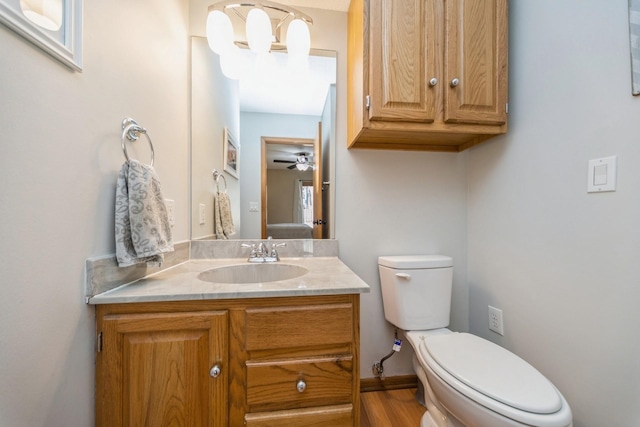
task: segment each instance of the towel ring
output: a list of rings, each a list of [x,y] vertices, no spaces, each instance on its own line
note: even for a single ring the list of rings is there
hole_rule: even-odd
[[[213,176],[216,183],[216,185],[218,193],[220,192],[219,187],[219,181],[221,177],[224,182],[224,186],[225,184],[224,190],[226,193],[227,189],[227,184],[226,179],[224,175],[218,171],[214,169],[212,173]]]
[[[121,144],[123,152],[127,162],[131,161],[127,152],[125,141],[125,137],[132,142],[138,140],[141,133],[145,135],[148,141],[150,148],[151,155],[151,159],[150,166],[153,166],[154,162],[154,148],[151,140],[145,128],[138,125],[138,123],[133,119],[129,118],[125,118],[122,123],[123,132],[121,138]]]

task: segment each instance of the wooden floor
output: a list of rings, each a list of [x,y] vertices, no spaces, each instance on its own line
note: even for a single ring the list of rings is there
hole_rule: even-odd
[[[416,389],[399,389],[393,390],[366,392],[360,393],[361,405],[361,427],[419,427],[421,418],[426,410],[423,406],[419,404],[415,398]]]

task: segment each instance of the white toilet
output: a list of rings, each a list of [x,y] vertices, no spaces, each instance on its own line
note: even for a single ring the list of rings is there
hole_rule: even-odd
[[[388,321],[403,330],[414,351],[413,365],[423,387],[427,411],[420,422],[422,427],[513,427],[517,426],[550,427],[572,427],[572,415],[569,405],[559,391],[538,371],[516,355],[493,343],[470,334],[453,332],[447,329],[449,322],[453,269],[451,257],[436,255],[417,256],[379,256],[379,268],[385,315]]]

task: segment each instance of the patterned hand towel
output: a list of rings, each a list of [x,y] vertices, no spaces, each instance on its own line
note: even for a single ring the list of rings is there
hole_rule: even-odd
[[[146,262],[148,266],[160,266],[164,259],[163,253],[173,251],[172,236],[165,204],[161,192],[159,179],[152,166],[142,164],[136,160],[131,160],[123,164],[118,177],[116,189],[115,212],[115,228],[116,258],[120,267],[130,266],[139,263]]]
[[[232,217],[230,200],[228,194],[225,192],[222,193],[218,192],[214,197],[214,234],[216,235],[216,239],[223,240],[228,239],[231,235],[235,234],[235,230]]]

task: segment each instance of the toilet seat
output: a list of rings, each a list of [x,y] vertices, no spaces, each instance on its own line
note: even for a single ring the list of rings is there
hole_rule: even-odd
[[[444,356],[439,356],[443,364],[457,375],[452,374],[439,364],[431,354],[441,344],[446,347],[448,342],[460,341],[466,344],[471,340],[473,347],[480,340],[479,349],[467,348],[466,351],[460,343],[456,342],[450,346],[460,360],[481,358],[486,348],[482,350],[483,346],[488,345],[490,354],[493,347],[500,347],[495,344],[469,334],[454,333],[445,328],[436,330],[420,331],[404,331],[421,363],[451,388],[477,404],[510,419],[529,426],[550,427],[563,427],[571,425],[572,414],[567,402],[552,384],[548,383],[551,388],[546,390],[551,397],[542,397],[540,401],[535,398],[529,400],[525,399],[521,401],[516,395],[508,393],[503,390],[492,390],[490,386],[484,387],[477,383],[478,379],[469,376],[471,371],[456,371],[453,364],[442,361]],[[506,384],[511,380],[522,389],[526,386],[525,382],[519,380],[516,374],[504,373],[499,378],[507,377]],[[518,407],[541,408],[548,411],[557,406],[555,399],[559,399],[560,405],[557,411],[549,413],[531,412]],[[506,350],[501,348],[505,352],[499,360],[509,362],[511,358],[522,360]],[[488,394],[498,395],[503,400],[510,401],[514,406],[508,404]],[[544,376],[531,367],[539,377],[548,382]],[[504,367],[503,372],[507,372],[508,367]],[[459,335],[466,335],[460,339]],[[497,368],[499,372],[501,362]]]
[[[421,352],[427,351],[438,365],[455,378],[467,386],[489,397],[507,405],[523,411],[540,414],[548,414],[556,412],[562,408],[562,402],[552,383],[529,364],[514,354],[491,342],[467,333],[453,333],[429,338],[427,346],[424,340],[419,348]],[[454,389],[456,384],[450,384]]]

